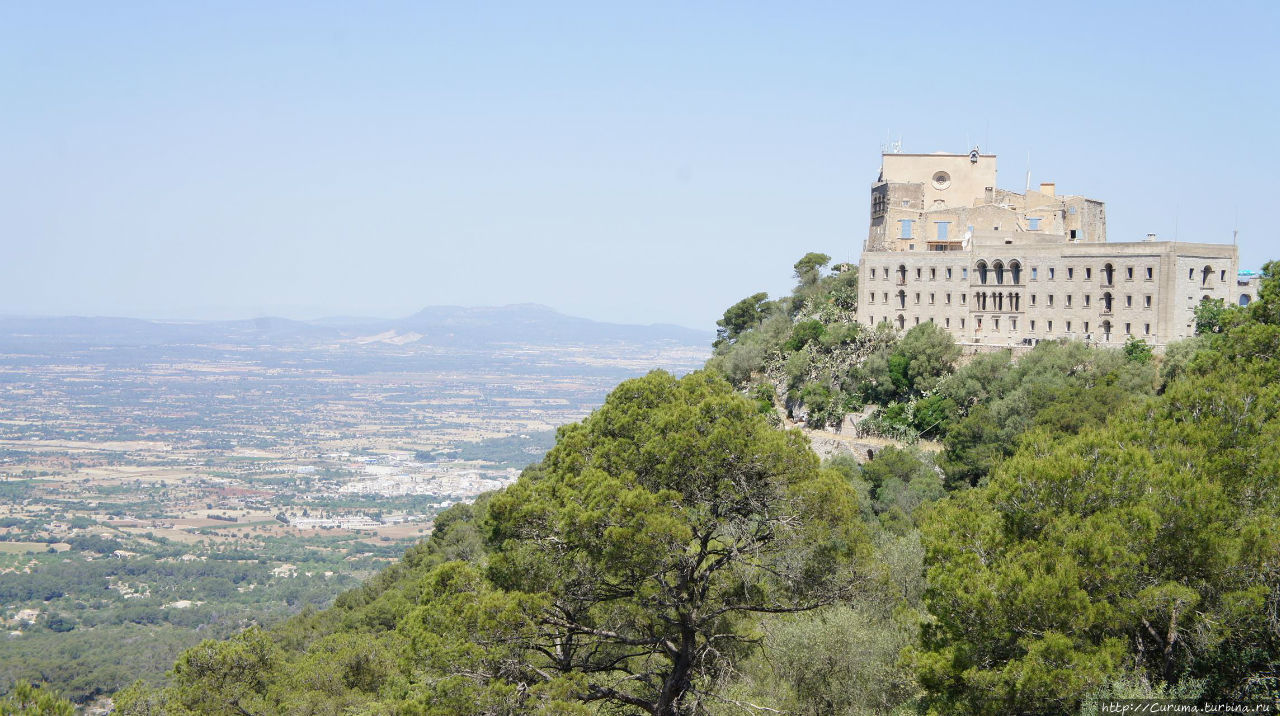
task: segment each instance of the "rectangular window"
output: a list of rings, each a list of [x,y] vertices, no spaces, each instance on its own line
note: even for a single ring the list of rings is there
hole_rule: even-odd
[[[1038,231],[1040,228],[1040,223],[1041,219],[1038,217],[1028,217],[1028,231]]]
[[[1144,324],[1144,334],[1149,335],[1150,333],[1150,325],[1151,324],[1148,323]]]
[[[1055,268],[1049,268],[1048,271],[1048,277],[1050,280],[1054,279],[1055,275]]]
[[[1127,280],[1132,280],[1134,277],[1134,270],[1131,266],[1126,269],[1126,276]]]
[[[918,306],[920,302],[920,298],[921,294],[917,292],[914,296],[914,303]]]
[[[944,241],[948,240],[949,228],[949,222],[940,221],[936,222],[935,221],[937,241]]]
[[[1072,329],[1071,321],[1066,321],[1066,325],[1065,330],[1066,332],[1070,333]]]
[[[875,280],[876,274],[876,270],[873,266],[871,269],[871,278]]]
[[[886,291],[882,294],[883,296],[883,301],[887,303],[889,299],[889,295]]]
[[[936,268],[931,268],[930,271],[930,280],[935,280],[936,278]]]
[[[966,267],[962,268],[962,279],[968,279],[968,269],[969,268]]]
[[[1125,323],[1125,334],[1127,335],[1131,335],[1131,324],[1129,323]]]
[[[1054,295],[1050,294],[1049,296],[1048,294],[1048,304],[1051,308],[1054,304]]]
[[[874,292],[869,293],[869,298],[868,302],[870,303],[874,303],[875,301],[875,296]]]
[[[944,324],[946,328],[950,328],[950,318],[945,318],[944,320]]]
[[[963,329],[965,328],[965,319],[961,317],[960,322],[960,328]]]
[[[961,305],[966,305],[967,298],[967,294],[960,294],[960,301]]]
[[[1069,238],[1073,240],[1077,238],[1077,230],[1072,228],[1069,232]]]
[[[946,276],[947,280],[952,279],[953,274],[952,273],[952,268],[947,268],[946,271]]]
[[[999,317],[993,317],[993,331],[998,332],[1000,327],[1000,321]]]
[[[1010,328],[1011,332],[1016,332],[1017,328],[1016,317],[1010,317]]]
[[[909,244],[909,250],[914,250],[915,248],[915,244],[913,243],[911,244]]]
[[[908,239],[912,237],[912,219],[900,219],[900,238]]]
[[[1153,268],[1147,267],[1145,270],[1146,276],[1146,280],[1153,280]]]
[[[1133,303],[1132,299],[1132,295],[1126,295],[1126,307],[1132,307],[1132,303]]]
[[[1089,331],[1089,324],[1087,321],[1083,323],[1083,332],[1088,333]]]
[[[1072,295],[1068,294],[1065,298],[1065,302],[1067,307],[1070,307],[1072,304]]]
[[[914,319],[914,324],[918,326],[920,322],[920,320],[919,316],[915,316]]]
[[[1030,331],[1033,332],[1035,331],[1035,320],[1033,319],[1031,320],[1030,321]]]
[[[1031,279],[1036,281],[1037,277],[1038,269],[1034,267],[1031,270]]]
[[[1221,270],[1220,273],[1220,281],[1225,281],[1225,270]]]
[[[1074,268],[1068,268],[1067,271],[1067,276],[1068,280],[1073,279],[1074,273]]]
[[[1037,295],[1035,294],[1031,294],[1030,298],[1030,302],[1032,306],[1035,306],[1037,301]]]
[[[922,278],[922,269],[917,267],[916,272],[916,279],[918,280]]]
[[[929,304],[932,305],[935,303],[935,294],[930,292],[929,297]]]
[[[1053,325],[1052,320],[1048,320],[1050,321],[1047,321],[1047,332],[1051,333],[1053,329]]]
[[[1092,274],[1092,269],[1087,267],[1086,267],[1085,272],[1085,279],[1087,280],[1091,280]]]
[[[1144,308],[1150,308],[1152,304],[1152,296],[1148,295],[1144,297]]]
[[[1189,273],[1188,278],[1193,280],[1194,278],[1194,268],[1190,268],[1192,269],[1189,269]]]
[[[945,296],[945,301],[947,305],[951,305],[952,299],[952,294],[950,293],[946,293]]]
[[[1089,307],[1091,303],[1091,296],[1087,294],[1085,295],[1084,296],[1084,305],[1085,307]]]

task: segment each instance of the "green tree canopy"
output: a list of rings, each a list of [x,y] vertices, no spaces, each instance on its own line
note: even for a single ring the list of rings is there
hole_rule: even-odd
[[[769,307],[768,294],[764,292],[760,292],[739,301],[725,311],[722,318],[717,321],[717,337],[716,344],[735,341],[741,334],[758,326],[768,314]]]
[[[749,625],[753,614],[803,611],[834,601],[849,588],[858,556],[866,549],[855,491],[838,472],[822,470],[799,432],[772,429],[751,401],[734,394],[729,384],[709,373],[694,373],[680,380],[660,372],[621,384],[584,423],[563,429],[537,480],[522,480],[492,501],[490,508],[492,555],[488,572],[494,584],[512,594],[545,595],[546,605],[531,618],[538,635],[528,643],[540,670],[574,680],[577,698],[633,707],[652,714],[693,713],[712,696],[708,686],[752,641]]]
[[[1280,365],[1280,326],[1255,323],[1237,325],[1215,339],[1158,398],[1084,425],[1076,436],[1058,427],[1033,429],[1012,457],[997,467],[986,487],[954,494],[927,519],[923,531],[931,587],[926,602],[936,621],[926,627],[922,648],[913,656],[920,678],[937,710],[973,713],[1074,713],[1083,699],[1135,669],[1144,681],[1172,686],[1192,684],[1204,699],[1259,697],[1253,675],[1275,673],[1280,663],[1280,633],[1271,617],[1280,607]],[[1266,305],[1254,315],[1271,316]]]
[[[831,257],[825,254],[814,252],[809,252],[794,265],[795,276],[801,287],[809,287],[815,285],[821,277],[821,269],[829,264]]]

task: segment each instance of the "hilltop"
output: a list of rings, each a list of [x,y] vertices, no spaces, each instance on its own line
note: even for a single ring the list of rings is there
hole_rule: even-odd
[[[776,301],[757,293],[726,311],[709,369],[678,379],[659,372],[621,383],[591,417],[559,430],[555,447],[509,487],[441,514],[431,538],[328,609],[187,651],[162,689],[138,684],[118,696],[121,713],[402,712],[435,714],[574,713],[729,714],[771,710],[810,714],[931,713],[1094,713],[1101,698],[1176,698],[1211,701],[1272,699],[1280,661],[1280,633],[1270,617],[1280,603],[1280,455],[1280,263],[1267,264],[1259,299],[1247,309],[1216,307],[1199,326],[1201,335],[1158,356],[1138,342],[1113,350],[1064,341],[1044,342],[1017,358],[1006,350],[961,363],[953,342],[924,325],[902,334],[840,320],[857,273],[823,273],[826,257],[812,253],[797,264],[797,291]],[[842,457],[820,465],[800,431],[780,427],[783,420],[831,421],[854,405],[870,408],[863,421],[900,437],[864,464]],[[944,449],[936,458],[910,444],[924,433],[938,437]]]

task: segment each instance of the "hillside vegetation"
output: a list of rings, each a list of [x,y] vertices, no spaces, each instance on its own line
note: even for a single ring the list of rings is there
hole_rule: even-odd
[[[1280,684],[1280,263],[1267,264],[1260,299],[1246,309],[1217,310],[1205,335],[1154,357],[1141,343],[1110,351],[1067,342],[1042,343],[1020,358],[996,352],[962,363],[949,337],[926,324],[902,334],[851,323],[857,275],[850,267],[825,274],[826,257],[812,253],[798,263],[795,293],[775,301],[760,293],[726,310],[709,369],[678,379],[661,372],[622,383],[586,421],[562,428],[551,451],[511,487],[441,514],[431,538],[326,610],[305,613],[271,630],[251,629],[227,641],[207,641],[183,654],[164,685],[137,684],[116,696],[123,714],[525,714],[686,714],[1091,713],[1097,697],[1277,698]],[[842,457],[821,465],[800,431],[780,429],[775,405],[812,424],[836,424],[844,413],[874,403],[869,427],[905,438],[864,465]],[[910,444],[924,434],[945,446],[937,458]]]

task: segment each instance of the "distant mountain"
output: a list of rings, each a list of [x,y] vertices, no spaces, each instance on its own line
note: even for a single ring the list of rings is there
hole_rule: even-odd
[[[423,334],[429,342],[449,342],[456,341],[490,343],[595,343],[621,341],[636,341],[647,342],[665,340],[702,344],[711,341],[711,333],[672,325],[656,324],[644,326],[599,322],[563,314],[545,306],[534,304],[519,304],[499,307],[466,307],[446,306],[428,307],[409,317],[390,322],[389,326],[400,332]]]
[[[402,319],[345,317],[305,321],[274,317],[227,321],[182,321],[103,317],[0,317],[0,350],[36,347],[141,346],[184,344],[222,344],[246,346],[333,343],[442,346],[455,345],[478,346],[510,343],[533,344],[586,344],[670,342],[693,345],[708,345],[712,333],[670,325],[631,325],[600,322],[566,315],[542,305],[523,304],[497,307],[432,306]]]

